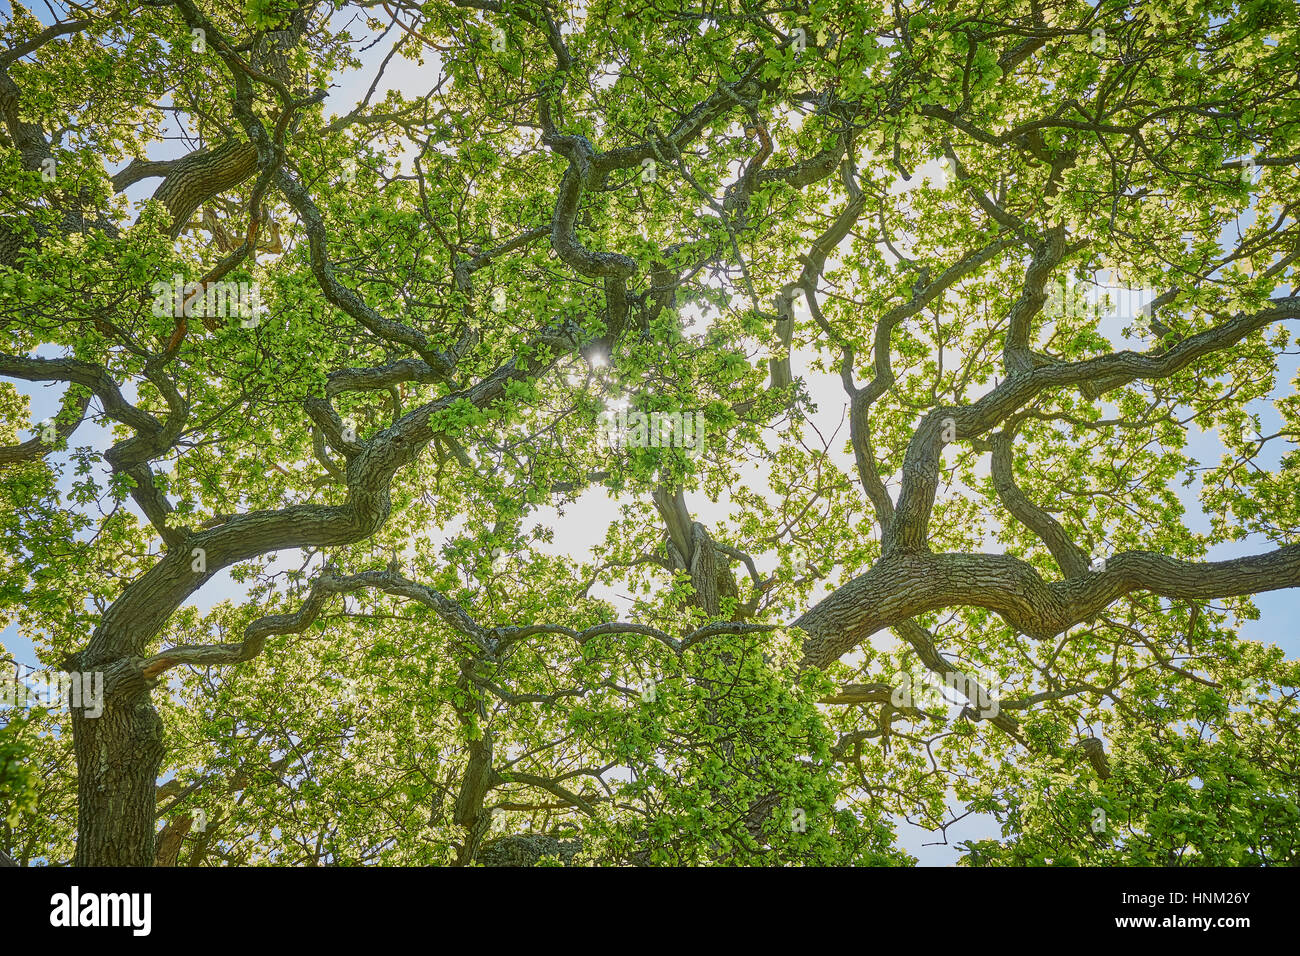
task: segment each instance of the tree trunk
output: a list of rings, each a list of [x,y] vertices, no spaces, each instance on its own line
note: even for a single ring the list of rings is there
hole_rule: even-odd
[[[152,866],[154,862],[156,797],[156,781],[164,750],[162,721],[150,700],[148,688],[131,662],[123,661],[106,674],[103,713],[93,719],[77,708],[72,711],[75,755],[78,769],[78,837],[74,864],[78,866]]]

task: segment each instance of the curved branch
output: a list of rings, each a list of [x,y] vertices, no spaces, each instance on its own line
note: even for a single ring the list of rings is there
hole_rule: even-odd
[[[1217,326],[1188,337],[1171,348],[1139,353],[1126,350],[1080,361],[1042,364],[1015,372],[981,399],[968,406],[934,408],[919,424],[905,453],[901,486],[893,522],[882,540],[884,553],[927,550],[928,526],[937,488],[942,449],[947,438],[968,439],[980,436],[1021,409],[1046,388],[1077,387],[1089,399],[1135,380],[1157,380],[1174,375],[1205,355],[1232,345],[1273,322],[1300,317],[1300,296],[1287,296],[1270,300],[1269,306],[1254,313],[1240,313]]]
[[[42,457],[62,444],[83,422],[93,393],[87,390],[69,388],[63,397],[61,410],[54,418],[62,416],[65,420],[55,425],[55,437],[48,443],[39,435],[15,446],[0,447],[0,467],[9,464],[34,460]],[[70,409],[75,409],[72,416],[67,415]]]
[[[992,437],[991,478],[997,495],[1012,516],[1029,529],[1046,545],[1065,577],[1076,577],[1086,572],[1088,564],[1088,555],[1073,542],[1059,522],[1025,495],[1014,480],[1012,450],[1013,432],[1009,429],[997,433]]]
[[[1135,591],[1148,591],[1161,597],[1186,600],[1222,598],[1300,586],[1300,545],[1290,545],[1265,554],[1217,562],[1191,562],[1143,551],[1125,552],[1107,560],[1105,570],[1053,583],[1046,582],[1030,564],[1008,555],[907,553],[886,558],[818,603],[794,623],[809,635],[804,644],[803,665],[824,667],[884,628],[924,613],[954,606],[980,607],[996,612],[1018,630],[1037,640],[1047,640],[1096,615],[1113,601]]]

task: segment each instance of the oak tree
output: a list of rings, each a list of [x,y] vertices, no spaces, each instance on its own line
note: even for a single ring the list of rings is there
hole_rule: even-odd
[[[987,814],[990,835],[961,847],[966,864],[1259,864],[1294,860],[1300,828],[1300,666],[1242,632],[1256,594],[1300,585],[1300,408],[1289,377],[1300,246],[1300,30],[1287,0],[953,0],[949,3],[606,0],[95,0],[13,8],[0,37],[0,611],[33,641],[47,668],[103,676],[103,712],[38,706],[0,728],[0,851],[20,864],[906,864],[901,821],[943,833],[965,814]]]

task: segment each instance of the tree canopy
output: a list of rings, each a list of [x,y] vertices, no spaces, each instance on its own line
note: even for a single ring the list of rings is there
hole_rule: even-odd
[[[1292,378],[1300,248],[1300,30],[1289,0],[953,0],[949,3],[535,0],[95,0],[13,8],[0,41],[0,619],[30,636],[45,668],[102,678],[102,714],[83,706],[11,707],[0,736],[0,850],[15,862],[150,865],[911,864],[899,827],[945,830],[967,814],[986,815],[989,834],[959,847],[965,865],[1256,865],[1294,860],[1300,833],[1300,666],[1279,647],[1242,636],[1256,594],[1300,585],[1300,409]]]

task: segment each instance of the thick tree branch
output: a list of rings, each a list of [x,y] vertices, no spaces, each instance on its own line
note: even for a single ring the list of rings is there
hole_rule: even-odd
[[[1045,582],[1032,566],[1009,555],[904,553],[884,558],[817,604],[794,623],[809,635],[804,645],[803,664],[824,667],[880,630],[927,612],[955,606],[982,607],[996,612],[1018,630],[1037,640],[1048,640],[1097,614],[1116,599],[1139,590],[1167,598],[1198,601],[1300,586],[1300,545],[1291,545],[1261,555],[1218,562],[1189,562],[1150,552],[1128,551],[1107,559],[1105,570],[1053,583]]]

